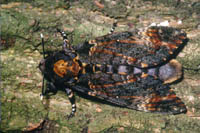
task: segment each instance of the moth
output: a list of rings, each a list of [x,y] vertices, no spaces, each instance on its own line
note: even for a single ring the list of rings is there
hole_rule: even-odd
[[[187,112],[187,108],[180,98],[176,96],[175,92],[170,88],[170,84],[182,78],[182,71],[181,64],[177,61],[175,59],[178,54],[188,42],[188,39],[185,32],[179,29],[161,26],[152,26],[146,28],[120,32],[113,32],[115,28],[112,28],[110,33],[104,36],[98,37],[93,40],[87,41],[77,46],[72,46],[69,42],[66,35],[63,31],[59,30],[63,38],[63,49],[59,51],[56,51],[46,56],[45,53],[43,59],[39,62],[39,67],[46,81],[46,89],[43,84],[42,92],[42,96],[44,96],[51,92],[55,93],[59,90],[66,92],[70,101],[72,106],[72,110],[68,118],[71,118],[76,113],[76,107],[74,95],[74,91],[76,91],[111,103],[115,105],[135,110],[147,112],[169,114],[178,114]],[[43,53],[44,51],[44,42],[43,45]]]

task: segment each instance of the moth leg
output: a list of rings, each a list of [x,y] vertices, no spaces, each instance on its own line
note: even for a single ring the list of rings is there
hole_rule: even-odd
[[[112,28],[110,29],[109,34],[112,34],[115,30],[115,29],[117,26],[117,22],[114,22]]]
[[[44,92],[43,91],[41,95],[40,93],[40,99],[43,100],[43,96],[47,96],[49,93],[53,93],[51,94],[54,95],[56,94],[58,90],[55,85],[51,82],[47,82],[46,84],[46,88]]]
[[[51,82],[47,82],[47,86],[46,84],[47,88],[44,93],[44,95],[47,95],[49,93],[54,93],[51,95],[55,95],[56,94],[58,90],[55,85]]]
[[[61,29],[57,29],[57,30],[61,35],[63,38],[63,50],[66,52],[70,51],[67,49],[71,48],[71,46],[67,37],[66,33],[65,32],[60,30]]]
[[[65,89],[70,102],[72,106],[72,110],[70,114],[70,115],[67,116],[67,118],[68,120],[74,116],[76,111],[76,107],[74,94],[73,93],[71,89],[67,88]]]

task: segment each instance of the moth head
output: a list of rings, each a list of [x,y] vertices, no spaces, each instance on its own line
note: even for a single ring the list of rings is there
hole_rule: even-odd
[[[42,90],[42,94],[44,94],[45,87],[44,82],[46,80],[51,83],[59,85],[70,84],[76,82],[78,79],[79,72],[80,72],[82,68],[81,65],[80,61],[78,60],[78,56],[69,43],[69,42],[65,33],[59,30],[57,31],[60,32],[63,38],[63,49],[59,51],[49,52],[45,51],[44,46],[44,41],[42,33],[41,35],[42,41],[43,55],[43,59],[41,59],[41,60],[38,67],[42,73],[43,77],[43,83]]]
[[[48,56],[41,60],[39,64],[39,68],[42,73],[44,76],[44,78],[51,82],[57,82],[63,80],[61,81],[67,82],[71,80],[71,79],[75,79],[79,76],[78,75],[82,68],[79,60],[78,59],[78,55],[77,57],[75,53],[67,53],[64,51],[57,51],[59,52],[54,52],[52,55]]]

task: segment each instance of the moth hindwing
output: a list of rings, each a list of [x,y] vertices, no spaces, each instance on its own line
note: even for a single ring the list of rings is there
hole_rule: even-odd
[[[112,31],[110,34],[96,38],[96,39],[85,42],[75,47],[70,45],[65,33],[59,30],[58,30],[63,37],[63,49],[45,57],[40,63],[39,67],[47,81],[47,89],[43,94],[45,95],[50,92],[54,92],[61,90],[66,92],[72,105],[72,111],[69,117],[73,116],[76,110],[75,99],[72,91],[77,91],[109,102],[119,106],[141,111],[158,113],[175,114],[185,113],[187,111],[186,107],[179,97],[177,97],[174,91],[170,88],[169,84],[177,80],[182,76],[181,65],[179,62],[174,59],[186,44],[188,40],[186,36],[186,33],[178,29],[167,27],[161,27],[153,26],[148,28],[122,32],[117,33]]]

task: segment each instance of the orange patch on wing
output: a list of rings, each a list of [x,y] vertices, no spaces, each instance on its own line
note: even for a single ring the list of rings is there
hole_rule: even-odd
[[[158,104],[144,104],[145,107],[154,107]]]
[[[175,40],[176,44],[182,44],[183,43],[182,40]]]
[[[171,49],[176,49],[178,47],[174,44],[170,43],[166,45]]]
[[[130,62],[135,62],[136,60],[137,59],[132,57],[126,56],[125,56],[122,54],[110,51],[110,50],[103,49],[99,49],[93,48],[90,52],[91,55],[95,53],[95,52],[99,53],[103,53],[111,55],[119,56],[126,59]]]
[[[117,40],[117,42],[124,43],[128,43],[129,44],[134,43],[138,43],[138,41],[132,40]]]
[[[137,99],[142,99],[144,97],[138,96],[119,96],[120,98],[125,99],[130,99],[128,98]]]
[[[158,35],[155,33],[148,33],[146,34],[150,37],[158,38]]]
[[[144,68],[148,67],[148,64],[144,63],[141,63],[141,67]]]
[[[118,82],[111,84],[95,85],[93,85],[90,81],[88,84],[92,90],[93,89],[106,88],[107,88],[120,85],[131,83],[135,82],[137,79],[135,78],[133,78],[122,82]]]
[[[141,78],[145,78],[149,75],[147,73],[142,73]]]
[[[179,38],[184,40],[185,38],[186,40],[186,36],[178,36]]]
[[[178,104],[180,105],[178,106],[185,107],[185,104],[183,103],[182,104]],[[181,100],[181,102],[182,102],[182,101]]]
[[[96,45],[99,46],[108,45],[112,44],[116,42],[116,40],[112,40],[110,41],[104,42],[100,42]]]
[[[175,94],[171,94],[173,95],[164,96],[166,97],[157,96],[148,100],[150,101],[148,102],[152,103],[153,102],[154,103],[166,100],[171,100],[177,98]]]
[[[156,111],[156,108],[147,108],[148,111]]]
[[[118,72],[118,74],[123,75],[127,75],[127,73],[125,72]]]
[[[169,51],[168,53],[172,55],[173,53],[173,51]]]

